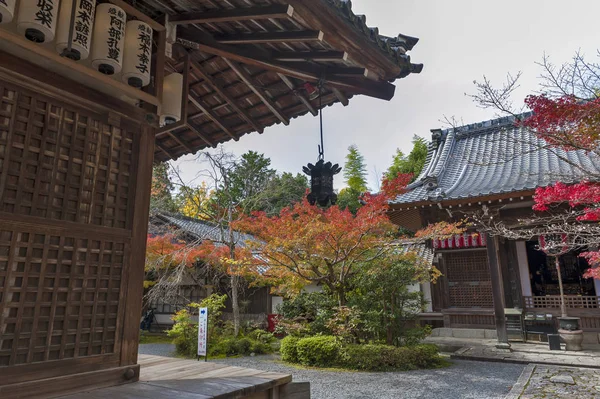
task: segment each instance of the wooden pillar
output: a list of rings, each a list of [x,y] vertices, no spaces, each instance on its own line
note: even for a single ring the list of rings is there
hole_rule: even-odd
[[[492,287],[492,291],[494,307],[495,321],[498,338],[497,348],[502,349],[510,349],[510,345],[508,342],[508,336],[506,328],[506,324],[504,307],[505,307],[503,284],[499,251],[499,245],[498,238],[487,235],[487,250]]]

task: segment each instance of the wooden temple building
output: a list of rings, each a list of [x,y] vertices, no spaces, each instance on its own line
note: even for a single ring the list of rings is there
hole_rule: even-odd
[[[421,175],[408,188],[408,192],[392,200],[390,217],[394,223],[413,231],[440,221],[458,221],[471,218],[474,214],[503,221],[508,225],[518,225],[518,220],[532,216],[533,195],[536,188],[550,185],[558,181],[573,183],[585,178],[582,171],[600,171],[600,160],[581,151],[566,151],[549,147],[529,131],[516,126],[513,118],[505,118],[444,130],[433,130],[426,163]],[[432,242],[433,262],[443,275],[435,284],[424,284],[421,288],[429,302],[428,310],[420,316],[437,327],[477,329],[504,329],[505,312],[514,314],[513,309],[520,309],[525,323],[537,321],[552,325],[560,315],[560,300],[557,271],[554,260],[538,250],[538,237],[532,237],[530,241],[515,241],[478,233],[476,224],[466,234]],[[565,285],[566,303],[569,316],[581,318],[581,325],[588,342],[599,343],[600,323],[600,281],[582,278],[583,272],[590,266],[576,253],[569,253],[560,257],[562,276]]]
[[[361,94],[385,100],[393,98],[396,80],[421,71],[422,65],[413,64],[407,54],[418,41],[408,36],[386,37],[367,25],[365,17],[353,13],[350,1],[336,0],[98,0],[0,0],[0,398],[54,397],[139,380],[138,348],[152,163],[172,159],[281,123],[307,113],[317,115],[319,105],[347,104],[351,97]],[[260,392],[241,383],[228,385],[219,379],[209,387],[228,387],[231,396],[276,397],[275,386],[290,380],[277,377]],[[193,371],[185,374],[186,397],[215,397],[193,386]],[[147,397],[151,391],[141,386],[130,390],[127,397]],[[160,388],[173,398],[178,387],[175,376],[169,388]],[[160,380],[161,368],[155,368],[153,378]],[[117,390],[105,394],[119,398]]]

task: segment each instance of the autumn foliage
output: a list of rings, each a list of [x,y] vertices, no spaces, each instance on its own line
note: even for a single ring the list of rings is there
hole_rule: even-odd
[[[389,256],[394,253],[391,245],[397,228],[389,220],[387,214],[387,201],[403,191],[411,175],[398,175],[396,179],[383,182],[384,191],[377,195],[366,194],[363,198],[364,204],[354,216],[349,210],[333,206],[325,209],[311,205],[305,200],[282,210],[278,216],[270,217],[263,213],[256,213],[235,223],[234,228],[248,232],[261,239],[253,245],[259,249],[269,271],[265,274],[285,293],[294,294],[310,282],[326,286],[336,297],[342,306],[345,302],[345,298],[351,280],[362,264]]]
[[[598,155],[600,132],[600,98],[588,101],[583,101],[570,96],[565,96],[558,98],[551,98],[541,95],[539,96],[530,96],[526,99],[526,103],[534,113],[531,117],[522,122],[523,126],[530,129],[550,145],[567,151],[574,150],[581,150],[594,156]],[[534,196],[535,203],[533,210],[542,212],[549,211],[554,207],[567,204],[573,209],[578,209],[576,220],[585,223],[600,223],[600,184],[593,181],[583,181],[576,184],[557,183],[553,186],[538,188]],[[600,252],[588,252],[583,255],[594,268],[587,271],[586,277],[600,278]],[[585,176],[591,180],[597,180],[599,176]]]

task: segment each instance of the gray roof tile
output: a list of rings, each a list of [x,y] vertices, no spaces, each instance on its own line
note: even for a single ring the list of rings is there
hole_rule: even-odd
[[[496,120],[450,129],[434,132],[426,163],[421,174],[414,183],[408,186],[409,191],[393,200],[391,204],[399,204],[426,201],[437,201],[473,198],[496,194],[525,191],[550,185],[559,181],[570,183],[579,181],[586,177],[586,172],[600,173],[600,160],[597,156],[580,151],[567,151],[549,146],[530,131],[516,126],[513,118],[502,118]]]

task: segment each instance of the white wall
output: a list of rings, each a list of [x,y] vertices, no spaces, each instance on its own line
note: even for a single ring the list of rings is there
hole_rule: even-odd
[[[273,296],[271,297],[272,303],[271,310],[271,314],[278,314],[277,307],[282,304],[283,304],[283,297],[277,296]]]
[[[428,283],[421,284],[421,289],[423,293],[424,297],[426,301],[425,311],[428,312],[433,312],[432,305],[432,303],[431,282],[426,282]]]

